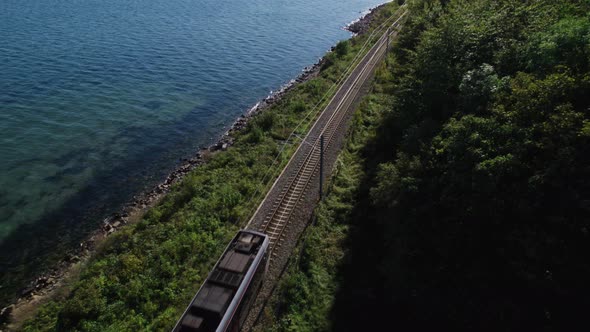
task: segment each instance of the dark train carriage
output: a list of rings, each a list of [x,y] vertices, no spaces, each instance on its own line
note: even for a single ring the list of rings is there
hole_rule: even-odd
[[[263,280],[263,276],[266,271],[267,255],[269,240],[265,234],[248,230],[241,230],[233,239],[175,326],[172,332],[209,332],[238,331],[246,317],[249,307]]]

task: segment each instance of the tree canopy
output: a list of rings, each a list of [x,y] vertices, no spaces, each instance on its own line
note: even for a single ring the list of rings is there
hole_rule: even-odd
[[[382,242],[380,272],[383,279],[379,301],[391,311],[400,325],[490,330],[572,327],[582,321],[584,309],[590,305],[590,262],[590,194],[590,67],[590,3],[586,1],[531,1],[501,0],[449,1],[426,0],[409,2],[411,14],[396,43],[391,61],[391,107],[374,143],[377,147],[367,158],[379,161],[373,171],[368,163],[370,201],[365,209],[373,211],[358,218],[376,220],[375,238]]]

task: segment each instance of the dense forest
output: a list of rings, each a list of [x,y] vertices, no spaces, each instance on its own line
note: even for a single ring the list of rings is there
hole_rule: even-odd
[[[579,324],[590,305],[590,239],[588,235],[590,224],[590,3],[586,1],[428,1],[412,16],[396,47],[391,86],[394,105],[383,126],[378,148],[386,161],[380,164],[370,191],[372,214],[384,242],[381,273],[385,306],[400,315],[400,322],[495,330],[501,328],[531,329]]]
[[[590,1],[504,0],[408,0],[410,14],[387,60],[387,67],[379,70],[373,95],[366,100],[361,112],[381,111],[378,121],[357,122],[356,126],[370,124],[362,149],[354,136],[349,147],[358,157],[352,167],[342,166],[341,174],[335,176],[332,196],[318,210],[318,225],[312,228],[297,263],[292,265],[277,303],[278,316],[272,325],[275,330],[329,330],[342,331],[383,330],[384,326],[402,330],[589,330],[585,315],[590,307]]]

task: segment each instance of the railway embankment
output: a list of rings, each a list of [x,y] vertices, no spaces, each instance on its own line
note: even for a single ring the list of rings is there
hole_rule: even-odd
[[[360,35],[342,43],[334,51],[327,54],[311,76],[284,90],[280,98],[271,97],[266,106],[239,123],[237,128],[229,132],[224,141],[200,153],[199,162],[189,160],[166,186],[152,208],[148,201],[139,202],[140,207],[146,210],[144,214],[126,223],[109,222],[106,239],[95,245],[95,250],[76,260],[73,271],[52,285],[50,295],[34,288],[21,299],[25,305],[14,307],[9,328],[19,328],[24,320],[34,315],[23,327],[27,330],[81,329],[154,330],[166,329],[173,324],[235,231],[244,225],[298,144],[289,136],[297,126],[296,136],[304,136],[313,121],[297,127],[304,114],[314,114],[324,106],[320,100],[332,91],[334,84],[351,63],[360,49],[365,37]],[[395,5],[391,4],[382,8],[372,19],[376,25],[394,12]],[[269,175],[268,170],[277,171]]]

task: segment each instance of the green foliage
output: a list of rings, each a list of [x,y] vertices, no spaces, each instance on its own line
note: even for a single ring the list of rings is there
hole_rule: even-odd
[[[43,306],[39,311],[35,320],[30,322],[25,326],[24,331],[28,332],[37,331],[51,331],[55,330],[58,314],[62,309],[62,305],[57,302],[52,302],[47,305]]]
[[[529,70],[540,70],[549,71],[556,66],[562,65],[580,72],[587,72],[590,59],[590,17],[586,16],[584,17],[566,17],[556,22],[547,29],[533,35],[527,49],[528,63]]]
[[[400,153],[395,164],[389,163],[384,163],[379,165],[378,172],[376,176],[377,186],[371,189],[371,197],[375,205],[394,206],[398,204],[400,198],[403,194],[407,194],[417,191],[418,179],[413,175],[421,169],[420,161],[416,156],[411,160],[405,155]]]
[[[296,113],[304,113],[307,111],[307,107],[306,103],[300,100],[298,100],[290,104],[290,106],[293,110]]]
[[[323,61],[321,68],[322,71],[324,71],[331,67],[335,62],[335,57],[336,59],[335,53],[328,53],[328,54],[324,56]]]
[[[496,74],[493,67],[488,64],[483,64],[478,68],[468,71],[464,74],[459,87],[461,98],[461,106],[468,112],[478,113],[478,111],[483,111],[484,107],[491,99],[493,94],[501,87],[502,83]]]
[[[247,137],[247,142],[249,143],[256,144],[262,142],[264,138],[264,132],[260,127],[254,126]]]
[[[348,54],[350,50],[349,40],[345,40],[338,43],[335,48],[335,52],[339,58],[341,58]]]
[[[310,81],[306,82],[302,85],[304,88],[306,93],[310,94],[313,98],[321,97],[323,93],[329,89],[328,82],[322,78],[321,77]]]
[[[253,120],[253,125],[256,126],[260,127],[263,131],[268,131],[272,128],[276,121],[276,116],[274,113],[270,112],[264,112],[256,117],[254,121]]]

